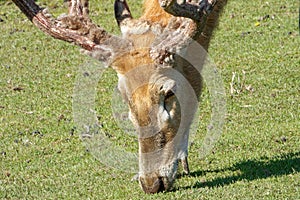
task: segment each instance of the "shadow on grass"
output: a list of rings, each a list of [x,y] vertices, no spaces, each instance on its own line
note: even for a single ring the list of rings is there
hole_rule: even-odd
[[[259,160],[248,160],[240,162],[235,164],[231,167],[219,170],[203,171],[196,171],[191,173],[191,176],[195,177],[202,176],[207,173],[213,172],[216,173],[221,173],[227,171],[238,171],[240,175],[236,175],[224,177],[220,177],[207,182],[198,182],[191,188],[210,187],[215,187],[227,185],[234,183],[240,180],[247,180],[249,181],[258,179],[262,179],[270,177],[276,177],[295,173],[300,172],[300,152],[295,152],[297,153],[292,153],[270,158],[263,157]]]

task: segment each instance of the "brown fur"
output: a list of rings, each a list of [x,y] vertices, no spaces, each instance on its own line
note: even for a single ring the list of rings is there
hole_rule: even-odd
[[[172,16],[164,11],[159,4],[158,0],[145,0],[144,3],[143,8],[144,6],[144,11],[142,17],[139,19],[150,21],[148,22],[155,23],[159,23],[163,25],[165,27],[168,23],[170,19]]]
[[[155,38],[154,34],[150,32],[140,35],[130,35],[129,38],[133,41],[136,48],[141,48],[120,56],[114,60],[112,65],[119,73],[123,74],[127,72],[131,69],[137,66],[153,63],[153,61],[150,57],[148,48],[149,46]],[[164,11],[160,6],[157,0],[145,0],[143,5],[144,9],[143,14],[138,21],[143,20],[149,21],[150,24],[157,23],[161,24],[164,28],[168,24],[172,16]],[[227,2],[227,0],[220,0],[216,5],[213,11],[209,16],[205,25],[203,31],[196,40],[203,46],[206,51],[208,51],[209,44],[213,34],[213,31],[218,24],[218,20],[220,16],[222,10],[224,6]]]
[[[191,35],[187,35],[202,45],[205,50],[207,50],[214,30],[217,25],[221,10],[228,0],[219,0],[206,22],[201,33],[197,30],[202,26],[197,22],[172,16],[164,11],[160,6],[157,0],[145,0],[144,5],[144,12],[140,19],[136,20],[128,20],[123,23],[129,31],[125,33],[125,37],[133,42],[133,50],[120,55],[112,61],[112,66],[118,73],[122,81],[119,80],[119,88],[121,93],[125,95],[129,105],[131,113],[131,119],[136,128],[139,135],[140,169],[141,169],[139,179],[141,186],[145,192],[150,193],[158,192],[170,188],[174,180],[173,173],[176,173],[176,161],[183,160],[183,169],[187,174],[189,171],[187,161],[187,146],[188,130],[194,114],[193,106],[197,106],[195,102],[190,104],[186,97],[183,105],[179,104],[177,96],[167,101],[166,93],[161,91],[165,83],[164,81],[160,82],[160,79],[167,80],[173,80],[161,71],[160,71],[150,54],[151,45],[155,39],[156,33],[151,32],[151,26],[159,24],[164,29],[169,23],[173,25],[173,30],[177,30],[176,23],[180,26],[182,21],[186,22],[187,31],[190,31]],[[202,89],[202,78],[198,70],[189,63],[177,56],[172,69],[175,70],[185,77],[194,90],[196,96],[199,97]],[[164,161],[150,172],[142,170],[146,165],[153,161],[150,154],[157,151],[161,153],[156,157],[162,157],[160,161]],[[174,116],[169,118],[165,121],[162,120],[162,116],[158,116],[158,108],[164,107],[165,112],[173,110]],[[202,66],[207,54],[203,52],[196,56],[192,49],[189,58],[196,57],[199,65]],[[186,125],[184,129],[184,133],[177,135],[180,129],[179,124],[184,121]],[[183,80],[174,78],[178,84],[184,85]],[[155,83],[149,82],[152,77],[157,78]],[[182,90],[181,94],[188,96],[187,91]],[[143,29],[144,33],[138,33]],[[159,128],[156,132],[155,126]],[[132,27],[138,27],[136,30]],[[184,111],[180,111],[181,107]],[[184,113],[186,117],[182,117]],[[142,23],[144,27],[140,26]]]
[[[153,63],[153,60],[150,58],[149,53],[149,49],[143,48],[144,49],[139,49],[128,52],[124,54],[123,54],[117,58],[116,58],[112,64],[112,66],[118,73],[123,74],[124,74],[136,67],[137,67]]]

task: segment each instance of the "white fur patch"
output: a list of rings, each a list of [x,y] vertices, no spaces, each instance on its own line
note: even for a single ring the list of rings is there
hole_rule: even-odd
[[[145,33],[150,30],[150,24],[145,21],[141,21],[143,22],[134,23],[130,23],[130,22],[120,26],[122,34],[124,36],[126,36],[132,34],[140,35]]]

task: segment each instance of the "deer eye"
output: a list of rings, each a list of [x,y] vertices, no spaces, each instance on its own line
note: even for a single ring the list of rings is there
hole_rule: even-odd
[[[171,111],[172,107],[172,100],[174,96],[175,98],[175,95],[173,91],[170,90],[165,94],[164,99],[164,109],[169,112]]]
[[[165,97],[165,101],[169,100],[171,98],[175,96],[173,95],[175,95],[173,91],[169,90],[166,94]]]

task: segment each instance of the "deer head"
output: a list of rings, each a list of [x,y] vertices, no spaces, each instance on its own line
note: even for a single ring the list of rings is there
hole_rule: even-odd
[[[41,9],[33,0],[12,0],[38,28],[55,38],[76,44],[82,48],[85,53],[109,65],[117,72],[119,80],[118,88],[123,98],[127,103],[130,111],[129,116],[138,133],[139,147],[139,181],[142,188],[146,193],[156,193],[170,188],[176,176],[178,162],[181,161],[185,173],[189,173],[187,153],[189,129],[197,106],[202,87],[201,68],[205,59],[205,51],[195,52],[191,44],[195,41],[207,50],[213,29],[216,25],[222,7],[226,4],[227,0],[206,0],[184,1],[180,3],[175,0],[146,0],[144,14],[138,19],[133,19],[128,6],[125,0],[115,0],[115,17],[122,33],[121,37],[114,36],[92,22],[89,17],[88,0],[69,0],[69,13],[56,19],[45,9]]]

